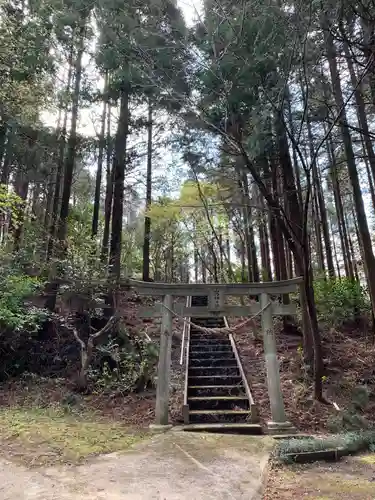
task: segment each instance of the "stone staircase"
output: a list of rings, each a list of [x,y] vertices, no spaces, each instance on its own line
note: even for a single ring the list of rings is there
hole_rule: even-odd
[[[239,432],[257,434],[261,433],[261,428],[258,423],[255,406],[241,364],[233,339],[230,335],[218,333],[205,334],[191,324],[188,346],[188,351],[186,373],[184,414],[185,430],[196,430],[228,432]],[[197,325],[209,328],[225,327],[224,318],[220,317],[194,318],[190,320]],[[192,307],[207,306],[208,297],[192,297]]]

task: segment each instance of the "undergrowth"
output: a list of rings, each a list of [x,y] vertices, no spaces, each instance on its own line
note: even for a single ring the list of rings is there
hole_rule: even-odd
[[[0,271],[0,335],[2,334],[23,331],[30,333],[35,332],[47,316],[47,311],[32,306],[27,303],[27,299],[36,294],[42,285],[41,280],[24,274],[17,266],[10,262],[4,261]]]
[[[347,278],[318,278],[314,280],[314,289],[316,305],[319,320],[323,323],[333,326],[339,326],[348,321],[358,319],[368,314],[370,310],[370,305],[368,297],[364,288],[358,281],[354,281]]]
[[[290,455],[308,452],[320,451],[336,449],[340,449],[342,455],[348,455],[362,451],[375,451],[375,430],[370,431],[350,432],[322,438],[311,437],[301,438],[294,438],[282,440],[278,445],[276,452],[276,456],[283,462],[287,463],[293,461]]]
[[[127,393],[133,391],[140,392],[155,385],[156,369],[156,365],[158,357],[158,347],[155,343],[146,341],[138,336],[127,338],[127,344],[121,347],[113,340],[98,348],[98,358],[104,361],[89,369],[89,379],[94,389],[94,392],[107,393]]]

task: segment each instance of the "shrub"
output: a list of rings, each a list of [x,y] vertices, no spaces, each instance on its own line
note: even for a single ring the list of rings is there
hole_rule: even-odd
[[[319,320],[330,324],[334,326],[339,326],[346,322],[357,318],[362,315],[367,314],[370,308],[368,298],[364,289],[359,282],[351,280],[347,278],[333,278],[329,279],[317,279],[314,283],[315,298]]]
[[[156,373],[156,365],[158,357],[158,349],[155,344],[136,337],[130,339],[128,345],[119,348],[117,344],[112,341],[103,346],[98,347],[99,355],[97,361],[89,371],[89,378],[94,387],[94,390],[107,393],[113,392],[126,393],[134,390],[138,392],[146,388],[154,385]],[[102,364],[100,359],[104,361]]]
[[[24,330],[30,332],[35,332],[40,324],[47,316],[46,311],[27,305],[25,301],[37,291],[41,287],[41,283],[38,279],[14,272],[3,272],[0,273],[0,333],[6,331],[19,331]]]
[[[49,316],[47,311],[33,306],[27,301],[42,287],[42,283],[39,279],[23,274],[22,267],[16,259],[9,264],[5,255],[0,273],[0,356],[2,361],[0,369],[0,380],[5,380],[10,377],[18,375],[37,365],[43,366],[44,349],[38,342],[39,335],[42,330],[46,320]],[[39,356],[35,355],[37,350]]]

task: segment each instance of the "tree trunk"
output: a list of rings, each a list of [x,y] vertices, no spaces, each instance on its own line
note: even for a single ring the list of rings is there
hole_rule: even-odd
[[[356,103],[356,111],[359,123],[362,130],[361,133],[362,138],[367,154],[368,163],[365,158],[366,167],[368,174],[370,189],[374,212],[375,210],[375,197],[374,188],[372,180],[375,179],[375,155],[367,119],[365,103],[363,96],[363,85],[358,83],[349,49],[347,42],[344,42],[344,51],[349,71],[352,86],[354,90],[354,94]],[[371,174],[369,173],[368,168],[370,165]]]
[[[56,180],[55,171],[52,171],[48,177],[47,192],[46,190],[45,201],[45,205],[44,220],[43,225],[46,233],[47,233],[49,228],[50,222],[51,211],[52,207],[54,191],[55,183]]]
[[[320,212],[316,212],[319,225],[319,217],[321,221],[323,233],[324,244],[326,252],[327,264],[328,272],[330,277],[334,277],[335,273],[332,252],[329,234],[327,212],[324,200],[323,192],[317,165],[314,147],[314,140],[309,116],[307,114],[306,124],[307,122],[308,139],[310,154],[312,161],[312,172],[314,187],[315,187],[316,201]],[[324,263],[324,257],[323,259],[323,265]]]
[[[271,210],[269,210],[270,218],[270,228],[272,251],[273,251],[275,268],[276,280],[283,280],[282,276],[287,276],[287,268],[283,238],[277,218],[276,214]],[[271,168],[270,176],[271,180],[268,187],[269,191],[273,194],[274,197],[278,198],[279,194],[278,181],[280,174],[279,167],[273,159],[271,158],[270,164]],[[266,179],[268,176],[266,172]]]
[[[228,260],[231,264],[231,248],[229,236],[229,228],[228,230],[228,235],[226,239],[226,248],[228,259]],[[233,279],[235,278],[233,275]]]
[[[275,279],[280,282],[281,278],[280,257],[279,243],[279,239],[277,231],[277,220],[271,214],[269,224],[270,228],[271,242],[271,247],[273,256],[274,270]]]
[[[7,125],[6,121],[3,121],[1,125],[0,126],[0,172],[2,165],[5,151],[6,147],[7,126]]]
[[[21,245],[21,239],[26,209],[26,198],[27,200],[29,181],[28,183],[27,175],[23,170],[24,167],[20,166],[18,170],[16,177],[15,186],[15,192],[24,202],[22,206],[18,208],[18,212],[17,223],[14,229],[14,233],[13,248],[14,252],[19,252]]]
[[[314,225],[315,231],[315,235],[316,249],[318,265],[319,271],[325,273],[325,268],[324,255],[322,241],[322,236],[320,228],[319,213],[317,202],[316,191],[317,190],[313,189],[314,194],[312,198],[311,210],[311,214]]]
[[[375,110],[375,66],[374,51],[375,29],[375,24],[374,15],[370,16],[370,10],[361,18],[361,24],[363,35],[363,45],[365,57],[367,58],[367,62],[372,61],[368,73],[368,78],[370,91],[374,110]]]
[[[221,232],[218,234],[219,242],[219,253],[220,277],[220,282],[224,282],[224,257],[225,251],[223,237],[222,233]]]
[[[372,248],[372,244],[367,221],[355,158],[353,149],[351,136],[349,131],[341,85],[340,75],[337,66],[336,51],[328,19],[324,18],[322,25],[324,32],[327,53],[330,70],[333,92],[335,99],[337,109],[341,111],[340,122],[340,129],[343,140],[348,170],[353,192],[353,198],[358,225],[359,232],[365,261],[365,266],[369,288],[369,292],[373,313],[375,310],[375,259]]]
[[[341,278],[341,274],[339,262],[338,257],[337,249],[336,245],[335,240],[333,229],[332,221],[330,218],[330,228],[332,236],[332,243],[335,261],[336,264],[337,274],[339,278],[340,280]]]
[[[252,223],[252,211],[250,207],[249,212],[249,219],[250,223],[249,230],[249,241],[251,246],[252,260],[251,258],[252,269],[252,273],[254,281],[255,282],[259,282],[260,280],[260,275],[258,262],[257,258],[257,254],[254,235],[254,231]]]
[[[112,160],[112,149],[111,126],[111,105],[108,97],[107,129],[106,146],[107,146],[106,163],[106,190],[104,208],[104,222],[103,237],[101,253],[101,261],[106,264],[108,257],[109,238],[110,230],[110,224],[113,196],[113,168],[111,168]]]
[[[203,247],[201,251],[202,258],[201,259],[201,269],[202,279],[202,283],[207,283],[207,267],[205,262],[206,254],[206,253]]]
[[[369,164],[368,158],[365,157],[363,158],[366,170],[367,177],[372,204],[373,213],[375,214],[375,192],[374,183]]]
[[[73,173],[75,164],[77,140],[77,127],[82,71],[82,60],[84,49],[84,42],[86,27],[86,14],[82,13],[81,25],[79,31],[77,53],[74,67],[75,71],[75,77],[74,92],[72,98],[72,113],[71,126],[67,146],[67,152],[65,161],[63,191],[62,194],[60,212],[57,227],[58,253],[60,258],[64,257],[66,253],[67,247],[66,237],[67,233],[67,222],[69,211],[69,206]],[[58,290],[59,286],[55,276],[51,276],[51,281],[47,289],[47,298],[45,307],[51,311],[55,311]],[[51,237],[50,241],[53,246],[53,241]],[[56,184],[58,187],[57,179]]]
[[[82,72],[82,60],[84,49],[84,42],[86,27],[86,16],[84,16],[79,31],[77,53],[75,64],[75,75],[74,92],[72,98],[72,110],[71,127],[67,144],[67,151],[64,172],[64,179],[58,228],[57,235],[61,251],[65,252],[66,248],[67,220],[69,212],[69,206],[73,174],[75,164],[77,143],[77,128]]]
[[[195,242],[193,242],[194,248],[194,275],[195,283],[198,283],[199,277],[199,260],[197,247]]]
[[[297,192],[300,206],[302,207],[302,191],[301,184],[300,171],[296,146],[294,142],[292,142],[293,161],[294,165],[294,170],[297,186]],[[288,118],[289,126],[291,134],[295,137],[295,130],[292,113],[289,88],[287,86],[286,93],[286,99]]]
[[[31,214],[35,217],[35,221],[42,223],[43,218],[42,216],[41,199],[40,201],[41,195],[41,184],[39,183],[34,183],[32,191],[32,198],[30,206],[30,210]]]
[[[5,155],[1,173],[0,180],[0,184],[8,185],[10,173],[10,169],[12,164],[13,156],[13,143],[15,131],[13,127],[9,127],[7,137],[7,141],[5,149]]]
[[[247,257],[248,279],[249,282],[259,282],[259,270],[257,260],[256,250],[254,238],[254,231],[252,225],[252,214],[251,207],[249,206],[251,202],[250,197],[249,187],[247,175],[243,173],[242,178],[242,183],[241,183],[243,191],[245,204],[248,205],[243,207],[244,227]]]
[[[108,97],[104,94],[108,93],[108,73],[106,73],[105,78],[104,88],[104,92],[103,109],[101,119],[101,128],[99,138],[98,159],[96,179],[94,202],[93,212],[92,227],[92,238],[96,237],[98,230],[99,214],[101,190],[102,172],[103,162],[105,143],[105,135],[106,117]]]
[[[350,234],[349,228],[350,228],[347,215],[345,215],[345,222],[346,226],[348,229],[348,238],[350,250],[350,258],[353,263],[354,274],[355,276],[356,281],[359,282],[360,280],[358,269],[356,253],[354,248],[353,241]],[[361,252],[360,242],[360,238],[356,226],[355,228],[356,236],[358,243],[360,251]]]
[[[308,241],[307,224],[307,214],[302,212],[302,208],[299,203],[287,138],[283,120],[281,115],[275,115],[275,128],[277,139],[277,144],[282,175],[283,187],[286,199],[286,212],[288,215],[289,231],[283,231],[285,237],[295,260],[296,272],[300,274],[304,280],[304,286],[301,305],[303,314],[304,352],[307,362],[311,364],[314,358],[315,390],[317,398],[321,398],[322,386],[317,377],[322,376],[323,364],[321,353],[321,342],[314,300],[314,292],[312,286],[310,257]],[[307,185],[306,197],[310,195],[311,186]],[[306,198],[305,204],[309,203],[309,198]],[[282,230],[284,226],[279,227]]]
[[[50,220],[49,234],[47,240],[47,248],[46,257],[47,261],[51,258],[53,250],[54,240],[56,232],[56,227],[58,224],[58,217],[60,202],[60,196],[65,156],[68,113],[68,108],[65,106],[63,123],[60,134],[56,173],[55,180],[51,215]],[[69,95],[72,80],[73,70],[73,42],[72,45],[68,63],[69,65],[66,88],[66,94]]]
[[[339,182],[337,168],[331,136],[330,134],[327,141],[327,150],[330,163],[330,175],[332,182],[337,219],[344,263],[346,275],[350,280],[354,280],[353,264],[350,255],[350,250],[347,231],[341,194],[340,184]]]
[[[262,270],[262,281],[272,281],[271,261],[270,256],[270,250],[269,237],[267,225],[265,220],[267,216],[264,210],[265,206],[263,197],[259,193],[258,197],[258,201],[260,205],[261,209],[259,225],[259,233],[261,254]]]
[[[123,222],[124,183],[125,174],[126,156],[127,141],[129,125],[129,91],[126,87],[121,90],[120,107],[120,111],[115,141],[113,164],[113,181],[114,185],[113,194],[112,221],[112,226],[109,261],[110,269],[110,273],[114,278],[119,279],[121,268],[122,230]]]
[[[148,117],[147,130],[148,134],[147,155],[146,189],[146,213],[144,221],[144,231],[143,254],[143,281],[149,281],[150,277],[150,251],[151,229],[151,219],[148,214],[151,205],[152,197],[152,145],[153,123],[151,99],[149,100],[148,107]]]
[[[48,181],[47,190],[45,194],[45,205],[44,220],[43,224],[46,234],[47,234],[49,228],[50,222],[53,199],[54,194],[54,190],[56,178],[56,172],[54,167],[50,171],[48,177]],[[62,107],[61,103],[60,103],[56,128],[55,134],[56,144],[57,146],[59,143],[61,127],[62,111]],[[57,157],[57,154],[54,154],[55,158]]]

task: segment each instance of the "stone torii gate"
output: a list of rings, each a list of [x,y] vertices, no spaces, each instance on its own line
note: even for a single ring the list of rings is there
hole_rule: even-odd
[[[275,296],[281,296],[298,291],[303,282],[302,278],[294,278],[289,280],[272,282],[254,283],[207,284],[203,283],[163,283],[129,280],[130,286],[134,288],[139,295],[158,297],[163,299],[153,307],[144,307],[141,311],[141,317],[145,318],[156,317],[162,317],[156,399],[156,415],[155,424],[162,427],[168,425],[169,394],[173,316],[177,316],[186,320],[191,317],[248,317],[260,315],[261,319],[268,389],[272,419],[268,424],[269,432],[290,432],[293,428],[286,416],[281,386],[275,336],[273,325],[273,316],[286,315],[295,315],[296,309],[294,304],[284,304],[277,300],[271,300]],[[180,303],[174,303],[173,298],[190,296],[208,296],[208,307],[193,307]],[[260,301],[246,306],[229,305],[225,302],[227,296],[259,296]]]

